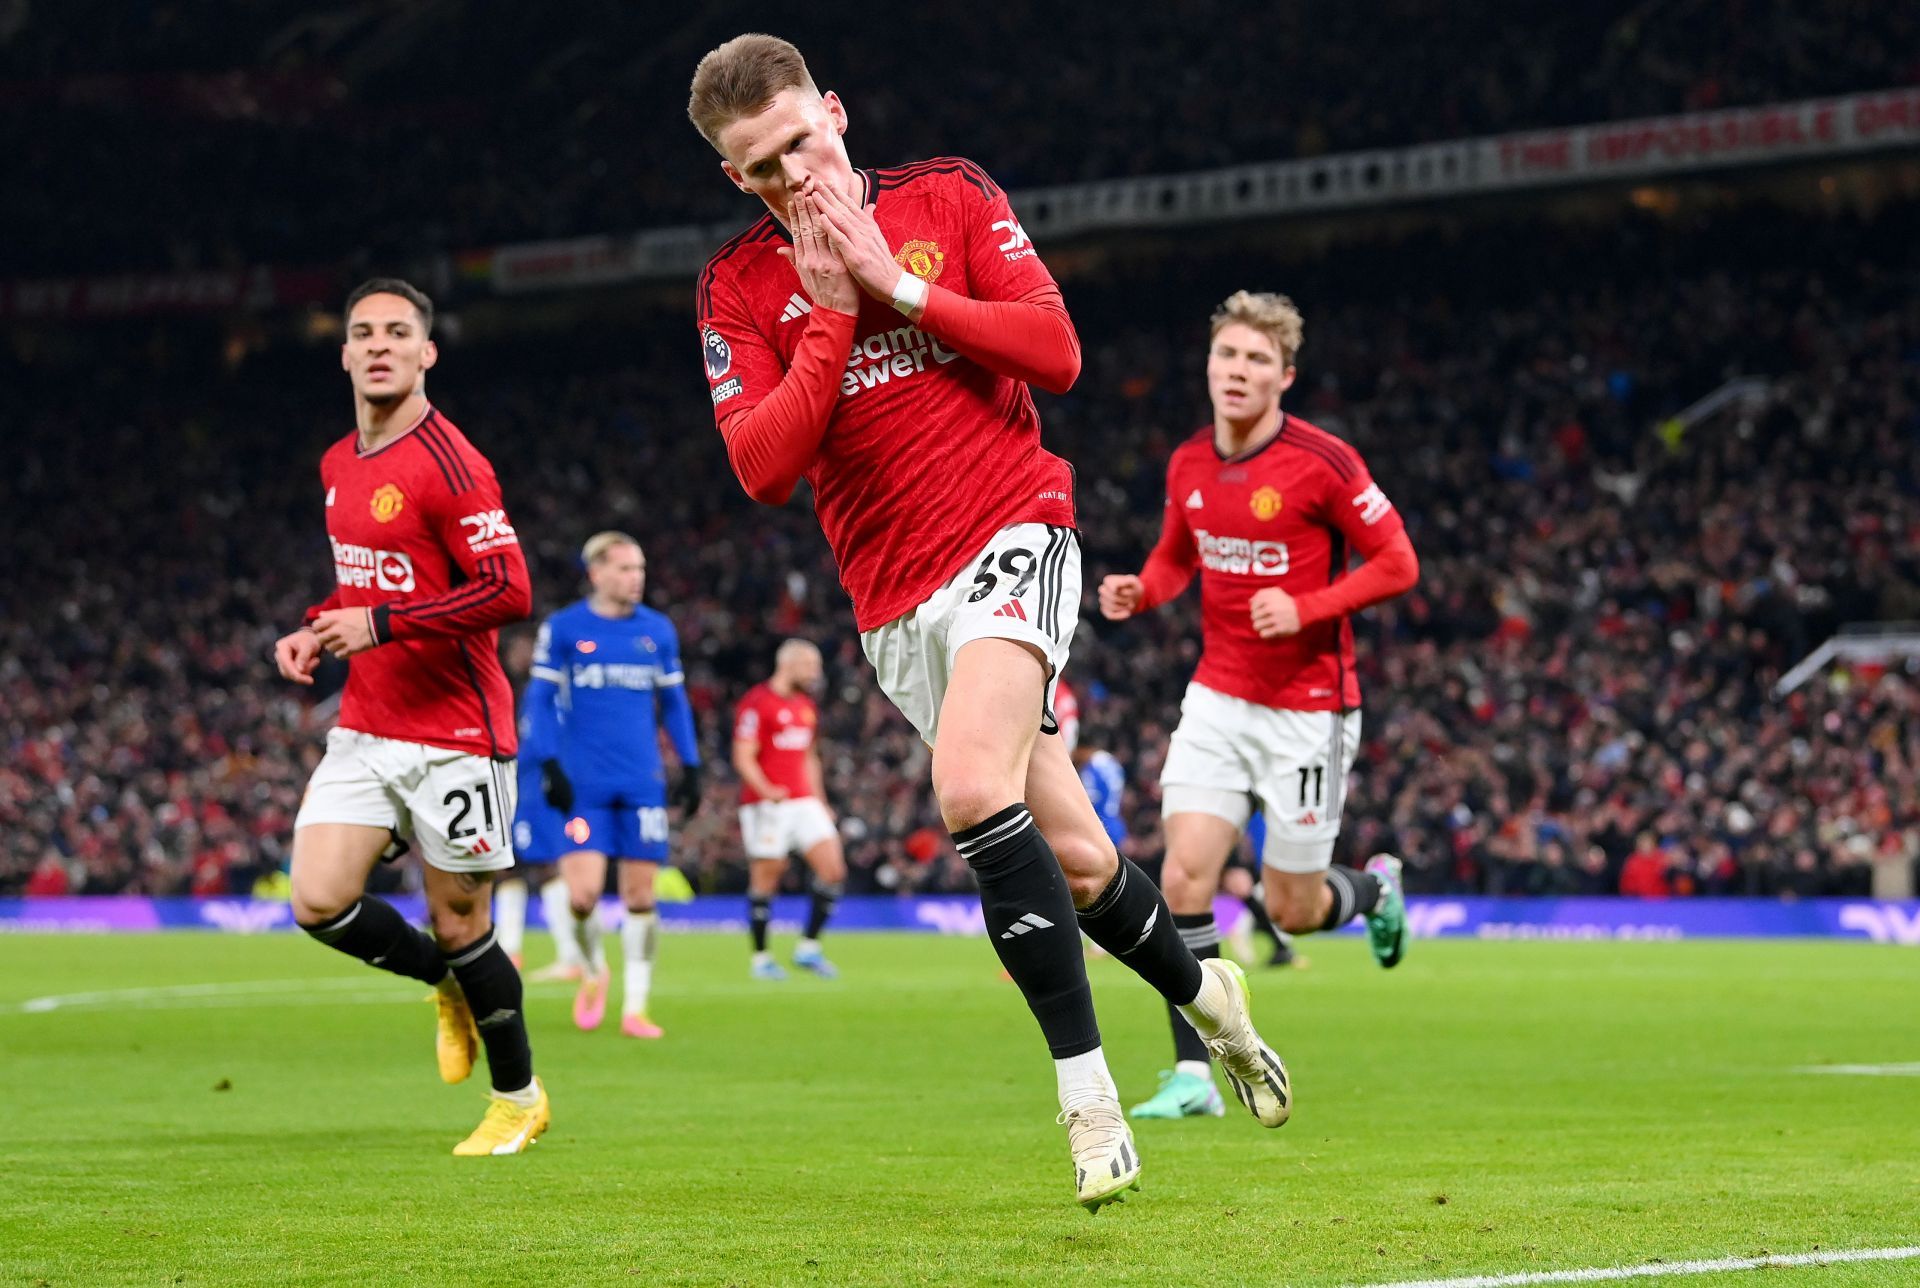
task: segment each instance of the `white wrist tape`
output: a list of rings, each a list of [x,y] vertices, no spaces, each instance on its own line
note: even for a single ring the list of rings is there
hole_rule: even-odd
[[[892,305],[897,311],[909,316],[917,309],[923,308],[929,297],[930,289],[927,283],[913,274],[903,271],[893,288]]]

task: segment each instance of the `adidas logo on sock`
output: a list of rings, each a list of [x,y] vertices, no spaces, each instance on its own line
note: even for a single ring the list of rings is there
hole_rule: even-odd
[[[1026,612],[1018,600],[1011,600],[993,612],[992,616],[1012,618],[1024,622],[1029,620]]]
[[[791,321],[811,312],[813,308],[810,302],[798,293],[793,293],[780,317],[781,322]]]
[[[1005,940],[1029,933],[1034,930],[1053,928],[1053,923],[1035,913],[1026,913],[1008,929],[1000,934],[1000,938]]]

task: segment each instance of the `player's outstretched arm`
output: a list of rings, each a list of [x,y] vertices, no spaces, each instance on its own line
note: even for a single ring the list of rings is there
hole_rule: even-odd
[[[1403,529],[1392,534],[1375,550],[1367,555],[1365,563],[1327,586],[1297,597],[1294,602],[1298,617],[1298,629],[1351,614],[1406,593],[1418,583],[1419,563],[1410,539]]]
[[[1099,592],[1102,614],[1112,620],[1120,620],[1178,598],[1187,588],[1198,568],[1198,550],[1183,513],[1170,496],[1163,512],[1163,530],[1139,575],[1114,575],[1103,579]]]

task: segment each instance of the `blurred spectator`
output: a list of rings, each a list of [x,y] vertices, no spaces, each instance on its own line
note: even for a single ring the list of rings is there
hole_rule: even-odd
[[[1301,377],[1287,406],[1356,443],[1406,517],[1424,566],[1419,588],[1359,623],[1367,723],[1342,845],[1404,854],[1413,890],[1600,893],[1620,889],[1641,831],[1685,855],[1686,890],[1805,896],[1867,892],[1875,869],[1920,858],[1920,671],[1908,665],[1835,669],[1779,700],[1774,680],[1843,621],[1912,616],[1920,588],[1920,209],[1908,202],[1871,219],[1754,208],[1696,221],[1629,216],[1592,228],[1505,218],[1283,260],[1255,230],[1103,259],[1066,283],[1086,354],[1080,384],[1042,408],[1049,441],[1078,464],[1087,579],[1137,567],[1158,531],[1165,456],[1205,415],[1200,373],[1206,312],[1237,285],[1287,288],[1307,312]],[[0,369],[9,397],[10,468],[0,474],[10,569],[0,588],[0,893],[37,881],[51,849],[81,892],[246,891],[277,868],[342,672],[330,665],[314,698],[273,677],[270,643],[330,581],[315,462],[349,424],[345,389],[328,350],[269,346],[231,367],[194,360],[189,330],[90,331],[84,366],[63,365],[53,344]],[[630,529],[648,545],[651,600],[675,616],[705,737],[789,632],[819,640],[828,666],[821,745],[830,796],[844,820],[852,890],[913,892],[971,888],[926,789],[928,752],[874,688],[824,544],[802,504],[767,511],[741,496],[712,428],[685,309],[635,309],[620,324],[445,347],[433,396],[497,461],[544,612],[579,593],[578,542],[598,527]],[[1074,647],[1087,734],[1126,763],[1132,851],[1157,849],[1157,774],[1198,643],[1193,596],[1119,628],[1088,618]],[[704,889],[737,888],[742,872],[724,781],[675,851]],[[1649,429],[1733,375],[1770,377],[1765,400],[1674,437]]]

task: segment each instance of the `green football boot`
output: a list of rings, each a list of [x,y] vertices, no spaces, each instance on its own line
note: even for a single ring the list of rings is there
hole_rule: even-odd
[[[1383,897],[1375,910],[1365,914],[1372,954],[1383,968],[1395,967],[1403,958],[1409,934],[1401,876],[1402,861],[1390,854],[1376,854],[1365,865],[1364,870],[1378,878],[1383,890]]]
[[[1224,1116],[1223,1098],[1213,1080],[1185,1072],[1169,1071],[1162,1074],[1160,1088],[1154,1096],[1129,1110],[1129,1116],[1138,1119],[1178,1119],[1190,1116]]]

